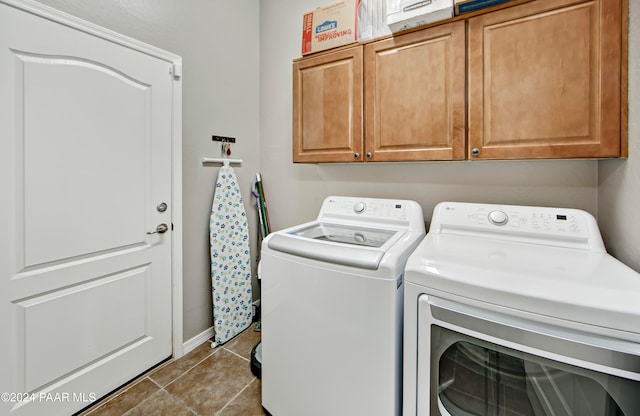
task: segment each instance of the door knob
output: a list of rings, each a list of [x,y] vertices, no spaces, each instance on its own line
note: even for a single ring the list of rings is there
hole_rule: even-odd
[[[147,232],[149,235],[157,233],[162,234],[169,230],[167,224],[163,223],[162,223],[157,226],[155,231],[153,232]]]

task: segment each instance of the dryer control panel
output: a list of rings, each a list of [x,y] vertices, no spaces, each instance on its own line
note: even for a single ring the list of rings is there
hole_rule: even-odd
[[[604,245],[596,221],[592,215],[583,210],[564,208],[521,206],[449,202],[444,202],[437,205],[434,212],[429,233],[450,234],[484,235],[490,237],[523,242],[531,242],[556,246],[583,248],[595,251],[605,252]]]

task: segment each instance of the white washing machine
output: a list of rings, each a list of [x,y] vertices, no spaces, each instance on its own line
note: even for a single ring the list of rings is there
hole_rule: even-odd
[[[323,201],[317,220],[270,234],[263,242],[261,259],[262,279],[262,406],[272,416],[352,416],[356,415],[379,416],[399,415],[401,411],[401,366],[403,271],[408,257],[425,235],[424,220],[421,207],[414,201],[349,197],[328,197]]]
[[[407,262],[405,278],[404,377],[403,415],[410,416],[512,415],[529,416],[555,415],[606,416],[640,415],[640,275],[606,253],[596,222],[589,213],[571,209],[456,203],[444,202],[435,208],[429,232]]]

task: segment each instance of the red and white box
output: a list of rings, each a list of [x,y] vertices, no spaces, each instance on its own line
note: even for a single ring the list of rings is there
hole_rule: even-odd
[[[358,14],[359,0],[344,0],[327,6],[318,8],[305,14],[303,19],[302,42],[302,54],[304,55],[345,45],[356,42],[358,38]]]

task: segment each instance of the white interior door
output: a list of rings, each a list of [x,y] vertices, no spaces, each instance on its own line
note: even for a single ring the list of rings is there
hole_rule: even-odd
[[[63,415],[73,413],[172,354],[171,239],[172,86],[171,63],[65,25],[20,10],[0,1],[0,249],[0,394],[0,414],[23,415]],[[149,234],[160,224],[167,224],[168,232]],[[157,208],[161,203],[168,205],[164,212]]]

